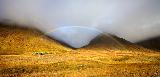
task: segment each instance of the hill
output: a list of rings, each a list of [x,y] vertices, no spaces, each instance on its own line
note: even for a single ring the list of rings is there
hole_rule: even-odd
[[[136,44],[142,45],[144,47],[156,50],[159,50],[160,52],[160,36],[158,37],[151,38],[143,41],[136,42],[138,43]]]
[[[91,41],[89,45],[79,49],[74,49],[56,41],[56,40],[50,38],[37,30],[33,29],[18,27],[17,26],[0,24],[0,76],[5,76],[30,77],[41,76],[64,77],[107,77],[105,76],[114,77],[120,76],[127,77],[139,77],[144,76],[142,77],[151,76],[160,76],[160,52],[158,52],[154,50],[147,49],[137,45],[131,43],[121,38],[111,35],[102,35],[98,37]]]

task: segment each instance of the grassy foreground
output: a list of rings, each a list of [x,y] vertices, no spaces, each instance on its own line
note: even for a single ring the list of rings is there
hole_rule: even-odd
[[[156,77],[160,76],[160,52],[147,49],[144,48],[137,45],[135,45],[126,41],[115,36],[111,37],[115,39],[110,38],[105,36],[101,36],[93,40],[90,45],[87,46],[79,49],[73,49],[63,45],[52,39],[48,37],[36,30],[32,29],[22,28],[14,26],[5,26],[1,24],[0,27],[0,76],[8,77],[12,76],[19,77],[36,77],[34,76],[43,77],[48,77],[46,76],[55,77],[152,77],[150,76]]]

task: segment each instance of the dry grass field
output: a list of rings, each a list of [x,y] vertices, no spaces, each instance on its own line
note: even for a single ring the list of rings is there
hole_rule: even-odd
[[[148,49],[142,47],[131,43],[115,36],[110,37],[103,35],[98,37],[91,42],[88,46],[78,49],[73,49],[50,38],[46,36],[42,33],[36,30],[32,29],[24,28],[13,26],[4,26],[2,23],[0,26],[0,77],[36,77],[34,76],[41,77],[160,77],[160,53],[159,51],[155,51]]]

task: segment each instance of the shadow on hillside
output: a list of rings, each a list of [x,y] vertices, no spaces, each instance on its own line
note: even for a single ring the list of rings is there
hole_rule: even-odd
[[[159,36],[157,37],[156,37],[145,40],[137,42],[137,44],[150,49],[159,50],[160,53],[160,36]]]

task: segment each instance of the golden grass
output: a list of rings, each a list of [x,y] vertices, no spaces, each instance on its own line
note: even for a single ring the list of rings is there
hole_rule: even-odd
[[[160,52],[153,51],[128,42],[115,36],[113,37],[122,45],[120,45],[115,42],[110,38],[103,36],[99,37],[94,40],[93,40],[91,44],[83,48],[77,49],[73,49],[63,45],[54,40],[47,37],[38,31],[33,29],[23,28],[18,27],[14,26],[6,26],[0,25],[0,76],[7,76],[28,77],[41,76],[46,77],[44,76],[61,77],[107,77],[105,76],[112,77],[135,77],[160,76]]]

